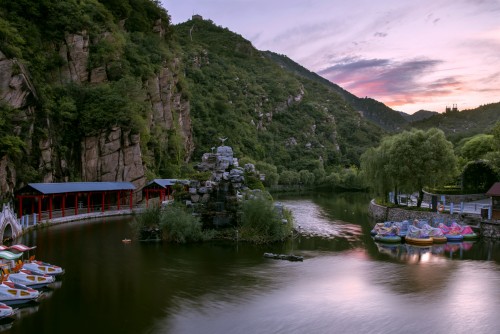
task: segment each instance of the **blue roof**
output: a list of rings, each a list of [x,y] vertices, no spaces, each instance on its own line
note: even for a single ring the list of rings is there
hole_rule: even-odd
[[[153,184],[156,184],[164,188],[168,186],[171,186],[177,183],[186,184],[190,183],[189,182],[189,180],[169,179],[153,179],[153,180],[149,182],[146,186],[147,187]]]
[[[30,183],[24,188],[19,192],[26,192],[30,188],[44,194],[74,193],[76,192],[107,191],[134,190],[137,188],[131,183],[129,182],[67,182],[63,183]]]

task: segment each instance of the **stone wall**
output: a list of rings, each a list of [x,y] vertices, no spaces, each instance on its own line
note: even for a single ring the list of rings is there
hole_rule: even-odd
[[[481,222],[480,229],[480,234],[482,237],[495,239],[500,240],[500,220],[495,220],[497,221],[485,221]]]

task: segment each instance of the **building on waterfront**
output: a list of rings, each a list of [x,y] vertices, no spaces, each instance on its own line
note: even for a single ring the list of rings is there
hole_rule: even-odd
[[[155,197],[159,197],[159,202],[161,203],[167,200],[173,199],[172,196],[174,190],[173,187],[176,184],[180,184],[186,187],[189,187],[189,182],[191,182],[187,180],[169,179],[154,179],[148,183],[142,190],[143,196],[146,200],[146,207],[148,207],[149,200]]]
[[[66,182],[62,183],[30,183],[15,193],[17,201],[17,207],[18,217],[25,215],[38,214],[38,221],[68,216],[73,214],[88,213],[99,211],[103,212],[109,210],[119,210],[128,206],[132,209],[133,205],[133,192],[136,188],[131,182]]]
[[[493,185],[488,191],[485,195],[491,196],[492,200],[492,213],[491,218],[494,219],[500,219],[500,182],[497,182],[493,184]]]

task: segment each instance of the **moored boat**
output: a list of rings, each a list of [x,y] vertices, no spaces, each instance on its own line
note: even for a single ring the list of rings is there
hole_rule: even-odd
[[[411,224],[408,228],[408,232],[405,238],[406,243],[414,245],[423,246],[432,245],[433,241],[432,237],[430,237],[427,231],[423,229],[417,227]]]
[[[43,275],[37,274],[29,270],[22,269],[23,264],[20,260],[19,263],[13,268],[9,269],[7,265],[3,264],[4,268],[3,269],[4,274],[8,274],[9,280],[15,283],[20,284],[36,289],[42,288],[47,286],[55,281],[55,276],[47,275]]]
[[[401,238],[400,236],[396,235],[380,235],[378,234],[374,236],[375,241],[385,243],[400,243],[402,239]]]
[[[434,244],[432,243],[434,242],[432,237],[411,237],[407,235],[405,239],[406,243],[419,246],[426,246]]]
[[[14,310],[11,306],[7,305],[4,303],[0,303],[0,319],[3,319],[11,316],[14,315],[15,311]]]
[[[432,236],[433,242],[434,243],[445,243],[449,240],[444,236]]]
[[[2,281],[0,284],[0,302],[9,305],[15,305],[27,303],[32,301],[36,301],[40,297],[41,293],[38,291],[21,284],[15,283],[8,280],[8,275],[2,275]]]
[[[31,259],[23,263],[22,269],[28,270],[35,274],[40,275],[44,275],[59,276],[64,274],[64,270],[60,267],[52,264],[36,260],[35,261],[32,257]]]

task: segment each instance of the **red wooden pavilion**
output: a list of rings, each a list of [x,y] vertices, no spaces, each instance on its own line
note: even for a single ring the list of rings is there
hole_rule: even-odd
[[[111,204],[116,205],[116,209],[120,210],[121,204],[129,203],[130,209],[133,207],[133,192],[136,188],[131,182],[67,182],[65,183],[30,183],[16,192],[18,217],[22,217],[24,211],[28,214],[38,213],[39,220],[42,220],[42,213],[48,213],[48,218],[52,219],[55,212],[60,213],[63,218],[66,214],[66,210],[73,210],[76,216],[80,210],[84,210],[88,213],[99,210],[99,205],[102,212],[110,208]]]

